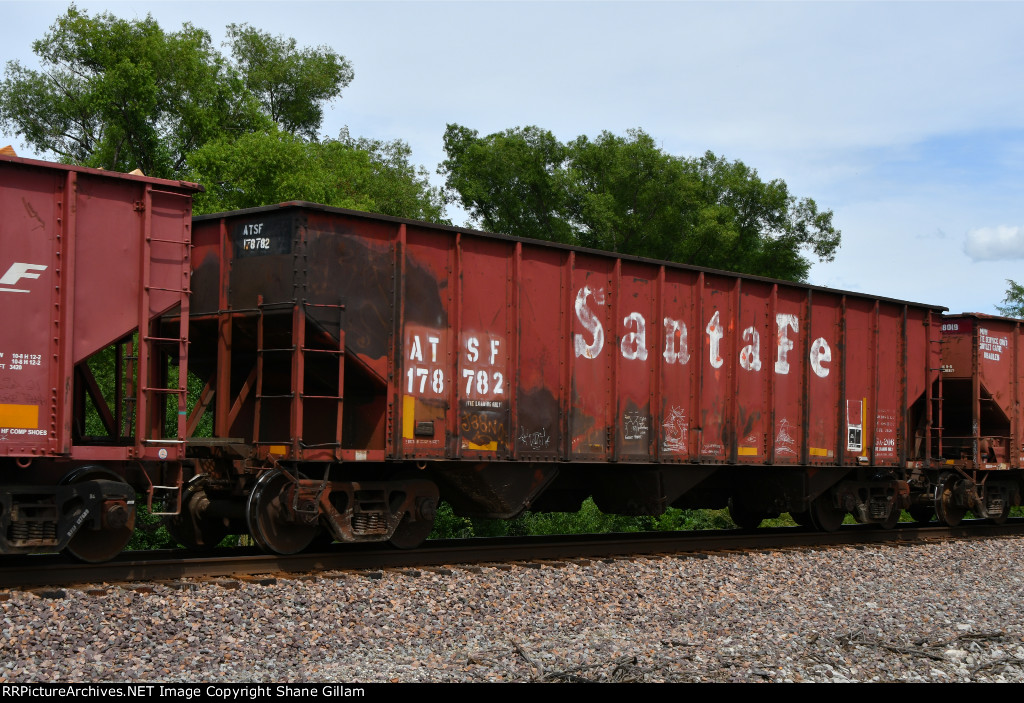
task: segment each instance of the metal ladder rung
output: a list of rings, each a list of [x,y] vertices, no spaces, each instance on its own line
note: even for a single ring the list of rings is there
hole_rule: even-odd
[[[192,292],[188,289],[175,289],[153,286],[145,286],[146,290],[154,290],[184,294],[189,294]]]
[[[157,242],[175,244],[179,244],[183,246],[187,246],[191,247],[191,240],[178,240],[168,239],[153,237],[149,237],[147,241],[153,242]]]
[[[262,296],[258,296],[256,309],[258,310],[256,355],[257,365],[256,391],[254,395],[257,417],[262,417],[261,404],[267,400],[290,400],[289,425],[294,436],[287,440],[268,442],[260,437],[260,427],[254,426],[253,444],[291,444],[298,448],[305,447],[301,437],[305,416],[303,410],[304,401],[328,400],[337,404],[338,437],[341,432],[341,410],[344,373],[343,364],[345,357],[343,320],[339,320],[338,348],[325,348],[309,347],[305,345],[310,322],[316,322],[309,315],[310,308],[322,308],[340,311],[346,309],[343,304],[324,304],[295,300],[273,304],[264,303]],[[303,368],[307,371],[313,367],[304,366],[307,355],[325,355],[338,363],[338,395],[307,395],[303,393],[305,374],[300,372],[292,381],[293,393],[263,393],[264,363],[273,363],[270,356],[290,355],[293,370]],[[289,339],[293,344],[282,348],[264,348],[264,311],[271,306],[291,307],[291,330]],[[336,448],[342,446],[339,442],[320,446]],[[285,341],[282,337],[276,336],[275,341]],[[312,339],[313,343],[321,343],[319,339]],[[299,427],[291,427],[297,422]]]
[[[169,435],[183,436],[186,428],[187,390],[189,296],[191,292],[189,259],[193,245],[189,232],[160,231],[147,213],[142,244],[141,268],[139,272],[140,293],[139,304],[138,348],[132,350],[137,353],[135,371],[138,380],[133,385],[136,398],[125,398],[125,404],[136,417],[129,421],[134,428],[136,440],[141,446],[184,446],[181,439],[164,439]],[[161,291],[177,300],[181,308],[176,321],[168,320],[162,329],[155,325],[156,319],[149,316],[150,307]],[[168,360],[179,365],[179,376],[176,387],[147,386],[147,382],[170,383],[171,379],[160,369]],[[176,469],[177,486],[158,486],[155,490],[175,492],[180,510],[181,492],[181,464]],[[168,405],[177,404],[177,431],[167,431],[165,422],[171,418]],[[162,252],[179,251],[183,259],[168,261]],[[153,213],[153,203],[148,195],[141,205]],[[177,333],[176,337],[160,337],[161,333]],[[172,287],[179,281],[182,287]]]

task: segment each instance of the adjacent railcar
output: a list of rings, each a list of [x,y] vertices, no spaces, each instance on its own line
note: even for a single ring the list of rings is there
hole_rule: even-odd
[[[177,349],[186,375],[191,195],[200,188],[192,184],[0,156],[0,554],[67,549],[85,560],[105,560],[121,551],[131,534],[135,518],[135,492],[129,484],[167,486],[176,493],[185,456],[184,441],[153,429],[168,400],[184,411],[185,385],[170,385],[153,362],[160,346]],[[117,383],[116,398],[104,398],[87,360],[112,344],[136,349],[117,363],[130,365],[132,384]],[[172,339],[156,338],[148,324],[173,307],[186,312]],[[89,438],[84,419],[93,412],[114,441]]]
[[[1024,377],[1024,357],[1021,353],[1021,320],[975,313],[946,315],[942,321],[942,403],[938,404],[940,415],[935,432],[939,463],[932,477],[936,498],[934,506],[939,520],[956,525],[969,509],[974,515],[1005,521],[1011,507],[1020,504],[1022,491],[1024,398],[1021,382]]]

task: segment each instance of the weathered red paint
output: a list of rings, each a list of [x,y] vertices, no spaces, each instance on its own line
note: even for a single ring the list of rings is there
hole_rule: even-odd
[[[192,193],[200,189],[196,185],[4,156],[0,160],[0,317],[0,456],[25,457],[59,456],[101,461],[155,455],[158,449],[143,441],[153,436],[140,429],[135,446],[84,446],[74,442],[72,428],[76,409],[87,393],[94,397],[106,422],[114,422],[114,413],[95,397],[98,393],[87,367],[76,370],[74,366],[184,301],[187,321],[188,257]],[[149,379],[136,398],[143,418],[154,387],[147,374],[148,354],[140,355],[140,378]],[[175,339],[183,370],[187,363],[185,339]],[[169,458],[179,458],[180,444],[168,444]]]
[[[305,204],[287,204],[196,219],[194,320],[201,339],[236,339],[233,366],[240,364],[238,333],[261,316],[257,297],[289,314],[307,304],[343,306],[339,320],[307,309],[305,313],[329,339],[345,333],[346,364],[327,384],[345,376],[346,400],[338,400],[316,443],[337,447],[342,459],[438,459],[823,466],[896,466],[924,458],[931,446],[914,438],[928,435],[932,387],[937,375],[937,307],[648,261]],[[260,422],[285,430],[304,406],[297,368],[275,366],[276,386],[297,395],[259,406]],[[295,436],[281,431],[281,456],[315,458],[305,427]],[[251,414],[242,410],[230,434],[255,440]],[[248,369],[219,369],[235,379],[229,391],[237,399]],[[220,356],[193,360],[210,373],[227,358],[222,342]],[[268,378],[267,355],[254,348],[250,363],[264,357],[260,378]],[[286,349],[297,345],[283,333]]]
[[[752,527],[783,511],[822,530],[837,530],[846,514],[885,526],[894,526],[902,511],[956,525],[966,512],[1003,521],[1024,494],[1023,467],[1020,321],[975,314],[941,317],[942,308],[294,202],[189,220],[190,195],[198,186],[0,157],[0,455],[6,475],[20,478],[0,486],[0,552],[67,549],[97,561],[117,553],[131,534],[133,488],[168,499],[177,536],[191,546],[216,543],[226,528],[250,532],[266,549],[287,553],[305,547],[325,528],[338,540],[388,540],[407,548],[426,538],[440,497],[460,514],[507,518],[526,510],[574,510],[588,494],[602,510],[637,515],[678,507],[728,507],[736,523]],[[87,361],[110,344],[116,345],[116,392],[105,399]],[[94,407],[109,437],[85,438],[87,408]],[[196,403],[187,408],[185,378],[192,371],[204,384]],[[214,410],[214,437],[192,437],[208,408]],[[110,508],[124,519],[119,529],[97,519]]]
[[[1020,380],[1024,372],[1024,360],[1019,350],[1021,341],[1021,320],[972,313],[945,316],[942,321],[943,416],[941,438],[941,456],[943,461],[980,469],[1006,469],[1024,467],[1020,435],[1024,400]]]

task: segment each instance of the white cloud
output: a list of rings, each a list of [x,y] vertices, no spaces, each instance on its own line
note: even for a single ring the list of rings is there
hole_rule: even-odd
[[[1024,227],[1000,225],[996,227],[985,227],[972,229],[967,233],[963,251],[974,261],[993,261],[1024,258]]]

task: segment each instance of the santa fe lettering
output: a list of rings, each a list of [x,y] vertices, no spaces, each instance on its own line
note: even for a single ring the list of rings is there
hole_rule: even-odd
[[[605,306],[606,296],[602,287],[594,289],[585,286],[579,289],[574,306],[577,319],[586,332],[574,334],[574,353],[577,358],[597,359],[605,345],[605,331],[593,306]],[[645,317],[639,312],[631,312],[622,319],[622,333],[619,348],[620,355],[627,360],[646,361],[648,354]],[[781,312],[775,315],[776,335],[775,374],[788,375],[790,371],[789,353],[796,347],[793,338],[800,333],[798,315]],[[690,357],[687,323],[666,316],[663,321],[664,329],[664,350],[661,355],[667,364],[688,364]],[[724,363],[721,353],[726,332],[720,318],[720,311],[715,310],[705,326],[708,348],[707,360],[712,368],[720,368]],[[750,372],[757,372],[762,368],[760,332],[753,326],[743,329],[742,338],[746,343],[740,351],[738,361],[741,368]],[[831,373],[828,363],[832,361],[831,347],[823,336],[811,342],[809,354],[810,367],[816,377],[825,378]]]

